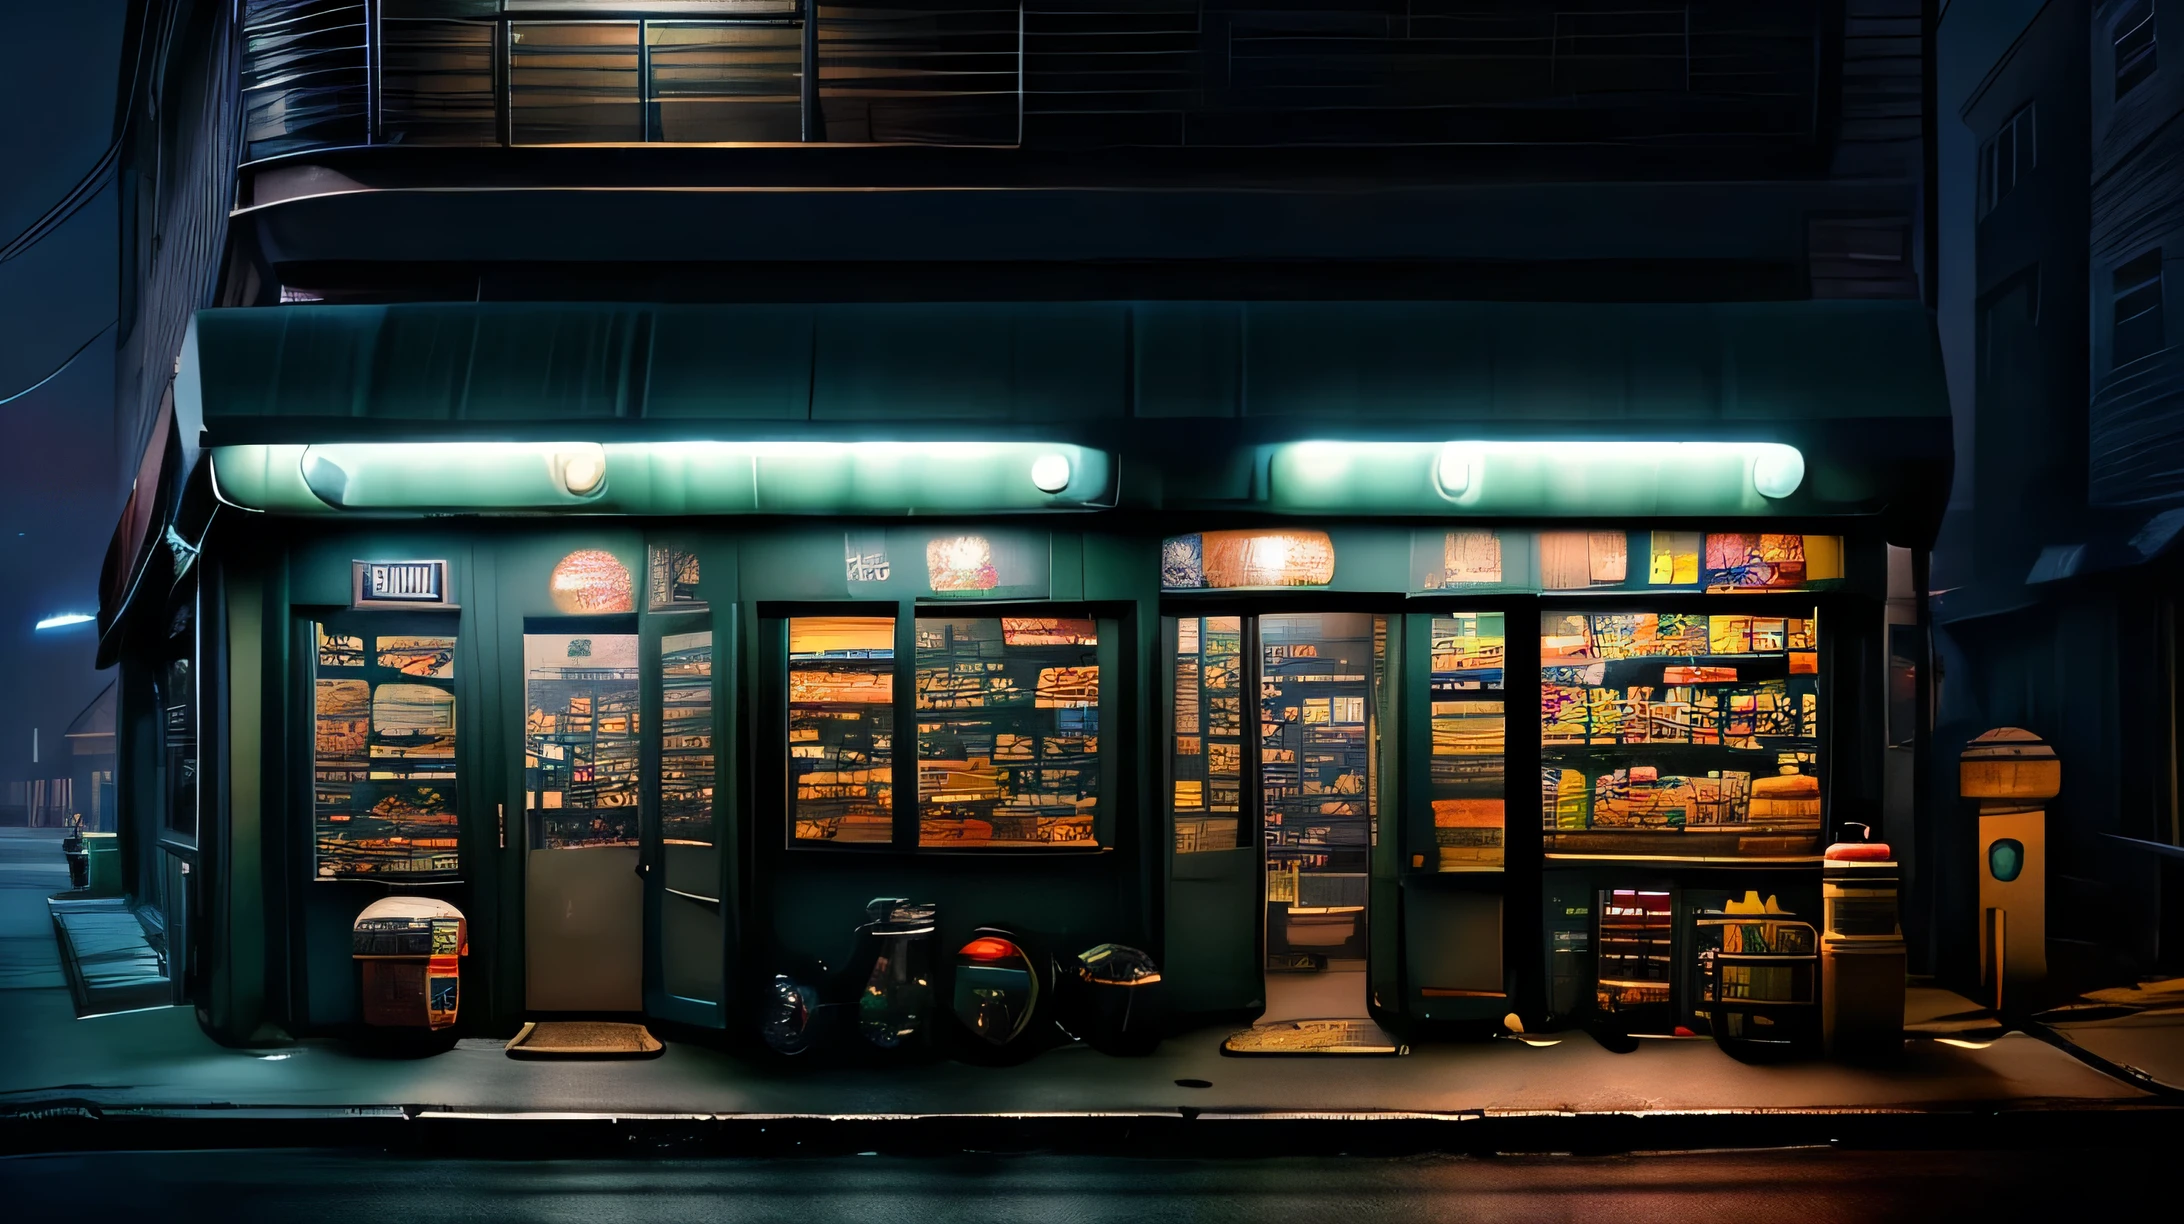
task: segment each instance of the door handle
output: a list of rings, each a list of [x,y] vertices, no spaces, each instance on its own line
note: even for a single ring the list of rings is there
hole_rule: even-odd
[[[649,875],[650,865],[651,864],[641,861],[635,867],[635,873],[641,877]]]

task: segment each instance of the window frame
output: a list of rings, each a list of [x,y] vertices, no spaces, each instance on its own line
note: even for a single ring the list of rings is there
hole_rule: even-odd
[[[1812,772],[1820,781],[1821,811],[1810,855],[1707,856],[1699,854],[1643,854],[1632,864],[1673,865],[1704,862],[1708,865],[1765,868],[1782,865],[1787,860],[1819,862],[1835,824],[1838,807],[1839,763],[1842,747],[1836,742],[1834,705],[1841,695],[1835,668],[1835,641],[1841,631],[1832,626],[1847,614],[1827,592],[1806,590],[1739,593],[1676,592],[1648,597],[1641,592],[1539,598],[1535,606],[1538,615],[1645,613],[1741,614],[1789,618],[1806,617],[1815,621],[1813,649],[1817,654],[1818,707]],[[1634,854],[1633,850],[1557,850],[1545,823],[1548,817],[1543,799],[1537,821],[1542,862],[1548,869],[1585,866]],[[1544,769],[1550,757],[1536,699],[1526,735]],[[1533,654],[1535,678],[1545,665],[1538,652]]]
[[[2121,13],[2109,27],[2112,57],[2113,100],[2121,100],[2159,73],[2157,7],[2155,0],[2140,0]],[[2143,30],[2146,34],[2143,43],[2126,51],[2124,42]],[[2141,13],[2137,21],[2131,21],[2133,15]]]
[[[1978,157],[1978,217],[1983,218],[1994,210],[2030,172],[2039,166],[2037,101],[2029,102],[2012,112],[1980,146]],[[2005,141],[2010,154],[2009,179],[2006,184],[2001,181],[2001,152]]]
[[[478,648],[464,610],[453,606],[393,608],[300,604],[292,606],[294,658],[303,665],[294,668],[299,730],[289,756],[297,762],[292,792],[304,817],[300,822],[300,853],[296,856],[301,879],[310,886],[357,884],[404,887],[446,887],[470,883],[482,858],[490,856],[474,835],[479,815],[470,809],[483,801],[491,788],[481,782],[482,759],[477,732],[481,703],[476,677]],[[456,865],[452,871],[409,873],[348,873],[329,876],[319,874],[319,830],[316,684],[320,676],[316,639],[321,626],[370,639],[380,635],[445,636],[455,639],[454,674],[444,683],[455,703],[455,748],[451,804],[459,817],[454,825]]]
[[[1536,870],[1539,851],[1537,785],[1518,781],[1536,777],[1541,745],[1538,724],[1538,615],[1544,600],[1537,594],[1435,592],[1429,596],[1415,596],[1405,610],[1419,636],[1414,643],[1407,635],[1402,684],[1396,703],[1403,756],[1397,871],[1402,878],[1505,878],[1514,872]],[[1482,691],[1475,700],[1500,702],[1502,730],[1502,844],[1500,864],[1441,870],[1432,807],[1431,757],[1433,706],[1431,625],[1436,617],[1463,614],[1493,613],[1503,616],[1503,668],[1500,688]]]
[[[1133,651],[1125,649],[1136,617],[1134,603],[1091,600],[1004,601],[926,598],[763,602],[756,609],[763,651],[763,739],[770,762],[758,772],[761,788],[778,787],[779,813],[759,819],[778,821],[778,834],[757,833],[788,854],[922,856],[979,859],[1068,859],[1116,853],[1119,830],[1118,806],[1138,806],[1116,761],[1137,731],[1129,718]],[[916,622],[920,619],[991,619],[1006,616],[1093,619],[1099,632],[1094,657],[1100,671],[1098,780],[1099,800],[1094,810],[1092,844],[1046,846],[921,846],[916,693]],[[790,620],[811,617],[884,617],[894,621],[893,689],[888,707],[893,715],[891,838],[886,842],[829,844],[794,838],[794,770],[790,767],[788,689]]]
[[[2111,270],[2109,309],[2110,370],[2117,370],[2158,355],[2169,348],[2165,322],[2165,295],[2163,247],[2155,246],[2118,263]],[[2155,344],[2127,357],[2123,355],[2122,338],[2125,324],[2152,316]],[[2125,299],[2152,290],[2150,303],[2127,315],[2123,313]],[[2139,269],[2143,263],[2150,271]]]
[[[1100,695],[1095,710],[1098,739],[1111,743],[1122,710],[1113,681],[1122,674],[1120,637],[1127,631],[1127,618],[1087,601],[998,602],[930,599],[911,604],[907,691],[897,688],[897,703],[909,702],[906,712],[898,703],[898,719],[907,712],[911,751],[907,762],[913,781],[911,810],[896,813],[898,843],[906,837],[913,853],[979,856],[1025,855],[1039,857],[1097,854],[1112,851],[1115,827],[1114,812],[1123,782],[1113,752],[1096,748],[1097,801],[1094,807],[1091,845],[1015,846],[981,848],[922,845],[922,799],[916,724],[916,622],[920,619],[989,619],[1030,616],[1093,620],[1097,637],[1093,656],[1099,673]]]

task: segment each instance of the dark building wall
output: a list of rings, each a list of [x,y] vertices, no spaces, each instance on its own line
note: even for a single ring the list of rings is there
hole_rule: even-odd
[[[211,303],[226,246],[238,146],[234,5],[213,0],[141,0],[150,10],[144,26],[146,43],[132,97],[121,169],[121,295],[116,372],[118,478],[125,494],[167,399],[191,314]]]
[[[1980,174],[1993,177],[2005,162],[2012,169],[1999,190],[1986,185],[1977,191],[1975,330],[1978,427],[1974,442],[1978,514],[1972,572],[1981,583],[2021,581],[2044,544],[2069,536],[2085,505],[2086,244],[2088,179],[2086,73],[2088,16],[2086,0],[2051,0],[1964,110],[1964,120],[1981,142]],[[2028,106],[2034,156],[2022,153]],[[2014,138],[2014,148],[1990,154],[1990,142]]]
[[[1996,727],[2021,727],[2049,741],[2063,762],[2062,789],[2048,805],[2048,962],[2055,987],[2077,989],[2129,980],[2152,966],[2157,949],[2157,860],[2115,839],[2159,837],[2153,763],[2164,759],[2151,741],[2153,684],[2123,661],[2158,658],[2158,615],[2143,598],[2121,585],[2060,604],[1950,625],[1942,643],[1947,677],[1934,747],[1942,762],[1930,800],[1942,860],[1936,870],[1942,973],[1968,985],[1976,967],[1979,864],[1975,804],[1958,798],[1954,758],[1971,738]]]
[[[2092,144],[2090,300],[2091,340],[2089,491],[2094,505],[2169,504],[2184,498],[2184,348],[2176,344],[2184,329],[2184,302],[2163,301],[2166,288],[2184,269],[2184,126],[2175,122],[2184,109],[2184,16],[2176,5],[2149,6],[2137,0],[2101,0],[2093,13],[2090,55]],[[2156,262],[2162,272],[2155,323],[2142,315],[2118,325],[2119,279],[2143,283],[2137,272]],[[2122,314],[2143,309],[2145,298],[2124,298]],[[2144,22],[2154,26],[2152,48],[2143,47]]]

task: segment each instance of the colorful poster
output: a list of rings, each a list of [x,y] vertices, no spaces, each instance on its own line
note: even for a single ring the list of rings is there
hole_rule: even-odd
[[[320,879],[395,877],[421,879],[453,877],[460,869],[456,700],[452,685],[456,637],[442,634],[390,634],[369,638],[344,626],[313,625],[313,815],[315,875]],[[385,613],[363,613],[359,619],[376,625]]]

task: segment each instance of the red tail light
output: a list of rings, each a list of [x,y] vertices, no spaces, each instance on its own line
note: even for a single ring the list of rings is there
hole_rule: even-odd
[[[1023,956],[1017,945],[1006,939],[988,936],[974,939],[960,950],[959,957],[985,962],[1019,959]]]

